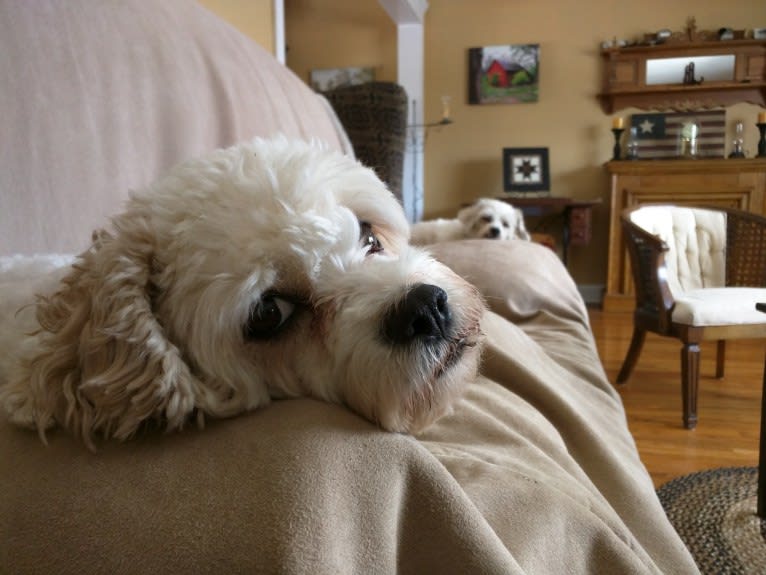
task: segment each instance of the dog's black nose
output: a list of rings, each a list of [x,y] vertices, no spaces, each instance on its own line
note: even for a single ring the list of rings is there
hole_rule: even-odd
[[[491,227],[488,232],[488,237],[492,238],[496,238],[500,236],[501,230],[497,227]]]
[[[446,337],[451,321],[451,314],[447,303],[448,297],[445,291],[439,287],[427,284],[419,284],[408,292],[401,301],[397,303],[387,315],[383,323],[383,332],[385,337],[393,343],[404,344],[420,339],[432,339]]]

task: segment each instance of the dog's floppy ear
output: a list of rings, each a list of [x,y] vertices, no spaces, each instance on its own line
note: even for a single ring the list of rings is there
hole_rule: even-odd
[[[525,224],[523,211],[519,208],[513,208],[516,212],[516,222],[515,237],[523,240],[530,241],[531,237],[529,233],[526,228]]]
[[[62,289],[50,297],[39,297],[37,307],[41,344],[34,355],[24,359],[19,377],[10,382],[5,399],[7,404],[9,395],[26,393],[32,395],[26,398],[16,397],[16,403],[29,402],[35,422],[41,433],[55,421],[78,435],[93,449],[93,432],[120,439],[129,438],[144,421],[157,420],[169,429],[180,428],[194,408],[196,391],[199,387],[179,351],[166,337],[152,310],[150,277],[153,263],[153,241],[147,226],[131,222],[131,231],[120,230],[113,236],[105,232],[95,233],[92,246],[78,258],[68,276],[64,278]]]
[[[460,222],[466,226],[472,225],[476,212],[478,205],[478,200],[473,203],[461,209],[457,214],[457,218]]]

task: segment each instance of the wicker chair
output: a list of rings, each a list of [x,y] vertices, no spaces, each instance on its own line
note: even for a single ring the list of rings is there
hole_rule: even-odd
[[[402,184],[407,125],[408,99],[406,92],[402,86],[391,82],[370,82],[364,84],[338,87],[323,94],[333,107],[348,136],[358,160],[376,171],[377,175],[383,180],[398,199],[402,200]]]
[[[700,208],[663,205],[646,205],[627,209],[620,216],[633,276],[636,300],[633,337],[617,380],[618,384],[626,382],[638,360],[647,331],[682,340],[681,377],[684,428],[690,429],[696,427],[700,342],[717,341],[716,378],[724,377],[725,339],[766,338],[766,315],[755,310],[755,304],[766,300],[766,217],[729,208]]]

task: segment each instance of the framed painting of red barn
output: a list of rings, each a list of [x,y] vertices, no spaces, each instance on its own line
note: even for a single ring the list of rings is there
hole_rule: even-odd
[[[495,45],[469,49],[469,104],[510,104],[536,102],[538,98],[539,76],[539,44],[521,44],[519,45]]]

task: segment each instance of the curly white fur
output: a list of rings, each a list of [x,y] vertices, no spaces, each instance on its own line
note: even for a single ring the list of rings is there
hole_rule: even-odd
[[[439,242],[462,239],[497,239],[501,240],[518,239],[530,241],[531,237],[526,228],[522,211],[506,202],[490,198],[481,198],[472,204],[460,210],[455,219],[443,218],[421,221],[411,225],[411,243],[418,245],[425,245]]]
[[[191,418],[201,423],[204,416],[227,417],[268,404],[271,398],[309,396],[344,404],[390,431],[417,432],[445,413],[478,369],[482,301],[474,288],[424,252],[407,244],[408,225],[399,204],[373,172],[346,156],[321,150],[319,146],[279,138],[242,144],[181,165],[144,192],[132,194],[125,211],[113,219],[112,229],[94,234],[92,246],[77,258],[56,292],[39,298],[36,309],[37,329],[0,391],[0,402],[14,422],[44,430],[58,423],[92,446],[94,435],[126,439],[147,422],[156,422],[170,430],[179,429]],[[445,321],[437,335],[392,343],[384,327],[411,291],[418,285],[438,285]],[[273,320],[281,325],[266,333],[259,330]]]

